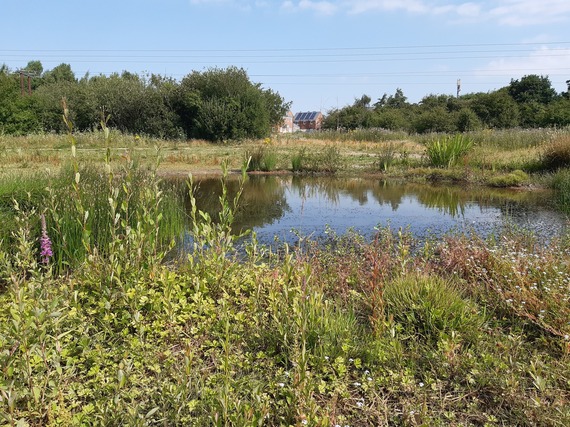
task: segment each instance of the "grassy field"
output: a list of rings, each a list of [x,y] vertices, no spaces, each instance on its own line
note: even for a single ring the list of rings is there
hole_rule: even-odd
[[[111,132],[110,143],[113,158],[120,158],[127,148],[141,164],[154,164],[158,152],[161,159],[160,171],[164,173],[211,172],[219,173],[221,163],[227,160],[231,169],[239,170],[247,157],[255,152],[275,157],[270,170],[293,170],[292,161],[302,153],[317,155],[331,146],[339,150],[334,160],[337,172],[352,174],[378,172],[390,175],[401,175],[417,167],[416,175],[422,178],[422,168],[432,166],[426,150],[430,142],[443,138],[443,134],[409,136],[399,133],[360,132],[345,133],[324,133],[281,135],[262,141],[247,141],[239,143],[213,144],[201,141],[165,141]],[[569,138],[570,130],[507,130],[503,131],[481,131],[466,135],[473,142],[473,146],[452,169],[469,170],[471,178],[484,182],[486,175],[502,172],[509,172],[519,169],[530,171],[540,169],[541,157],[545,149],[555,141]],[[24,172],[31,170],[54,170],[69,161],[71,155],[68,135],[33,135],[22,137],[0,136],[0,160],[3,166],[1,173]],[[103,162],[105,158],[105,140],[99,131],[94,133],[76,135],[78,157],[80,161]]]
[[[318,242],[302,238],[297,246],[271,251],[251,236],[244,250],[237,251],[231,225],[239,199],[229,200],[223,192],[218,219],[199,211],[191,197],[193,253],[181,259],[164,261],[176,230],[168,192],[157,179],[155,142],[161,144],[159,173],[217,172],[240,168],[247,152],[263,149],[278,150],[277,167],[298,155],[299,164],[314,169],[318,161],[339,166],[335,173],[371,172],[416,177],[437,173],[450,176],[475,169],[483,149],[493,153],[495,161],[478,169],[497,177],[517,171],[497,152],[511,153],[534,174],[537,162],[560,161],[560,147],[552,157],[543,145],[548,143],[532,133],[532,138],[518,139],[508,149],[503,142],[476,142],[465,158],[449,168],[431,167],[423,155],[429,140],[345,141],[334,151],[329,140],[289,138],[215,146],[200,142],[167,143],[111,134],[107,144],[101,135],[77,135],[75,157],[65,137],[3,138],[1,192],[3,224],[13,224],[0,242],[0,426],[80,426],[87,425],[172,426],[420,426],[424,425],[537,426],[570,425],[570,239],[565,235],[546,243],[527,233],[512,231],[484,240],[472,235],[453,235],[419,244],[406,230],[380,229],[372,242],[352,233]],[[558,171],[556,185],[568,188],[569,174]],[[564,146],[565,135],[553,137]]]

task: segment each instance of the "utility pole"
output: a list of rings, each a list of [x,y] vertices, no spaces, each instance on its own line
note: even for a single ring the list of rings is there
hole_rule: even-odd
[[[35,73],[31,71],[25,70],[19,70],[20,77],[21,95],[25,97],[25,92],[24,77],[27,77],[27,87],[28,95],[32,95],[31,78],[35,76]]]
[[[458,79],[457,82],[457,98],[459,98],[461,90],[461,79]]]

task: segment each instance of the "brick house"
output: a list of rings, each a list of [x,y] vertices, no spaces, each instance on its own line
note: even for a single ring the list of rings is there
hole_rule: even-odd
[[[311,112],[300,112],[296,114],[294,118],[293,123],[299,127],[299,129],[304,131],[309,130],[320,130],[322,126],[323,116],[322,112],[313,111]]]
[[[291,133],[297,130],[298,130],[298,128],[294,123],[294,116],[292,112],[288,111],[282,118],[282,122],[278,125],[277,130],[280,133]]]

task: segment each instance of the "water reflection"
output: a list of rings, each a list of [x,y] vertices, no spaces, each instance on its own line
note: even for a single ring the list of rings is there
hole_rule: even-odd
[[[393,228],[409,228],[415,236],[421,238],[430,235],[441,235],[452,231],[467,232],[473,231],[482,235],[500,231],[504,227],[513,225],[549,237],[562,233],[566,222],[565,217],[553,209],[551,203],[551,193],[546,191],[526,191],[401,183],[377,179],[285,176],[252,176],[246,181],[239,212],[236,218],[236,229],[252,228],[257,231],[259,239],[264,243],[272,243],[276,235],[281,241],[294,242],[296,238],[293,229],[304,235],[322,235],[328,227],[340,234],[351,228],[370,236],[374,233],[375,227],[389,225]],[[200,181],[196,197],[200,208],[208,212],[215,218],[219,210],[220,179],[205,179]],[[238,180],[228,180],[228,193],[231,198],[237,192]]]

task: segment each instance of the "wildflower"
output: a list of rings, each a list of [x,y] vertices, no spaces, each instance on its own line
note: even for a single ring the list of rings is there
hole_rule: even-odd
[[[282,388],[286,385],[282,382],[281,382],[277,384],[279,385],[278,386]]]
[[[308,423],[309,422],[305,419],[304,419],[300,422],[304,425],[307,425]]]
[[[419,385],[419,387],[424,387],[424,383],[422,382],[420,382]]]
[[[361,401],[357,401],[356,404],[360,409],[363,405],[363,402]]]
[[[49,258],[53,256],[52,248],[52,244],[50,239],[47,233],[47,227],[44,213],[40,216],[41,222],[41,230],[40,247],[41,249],[40,254],[41,258],[41,262],[48,265]]]

